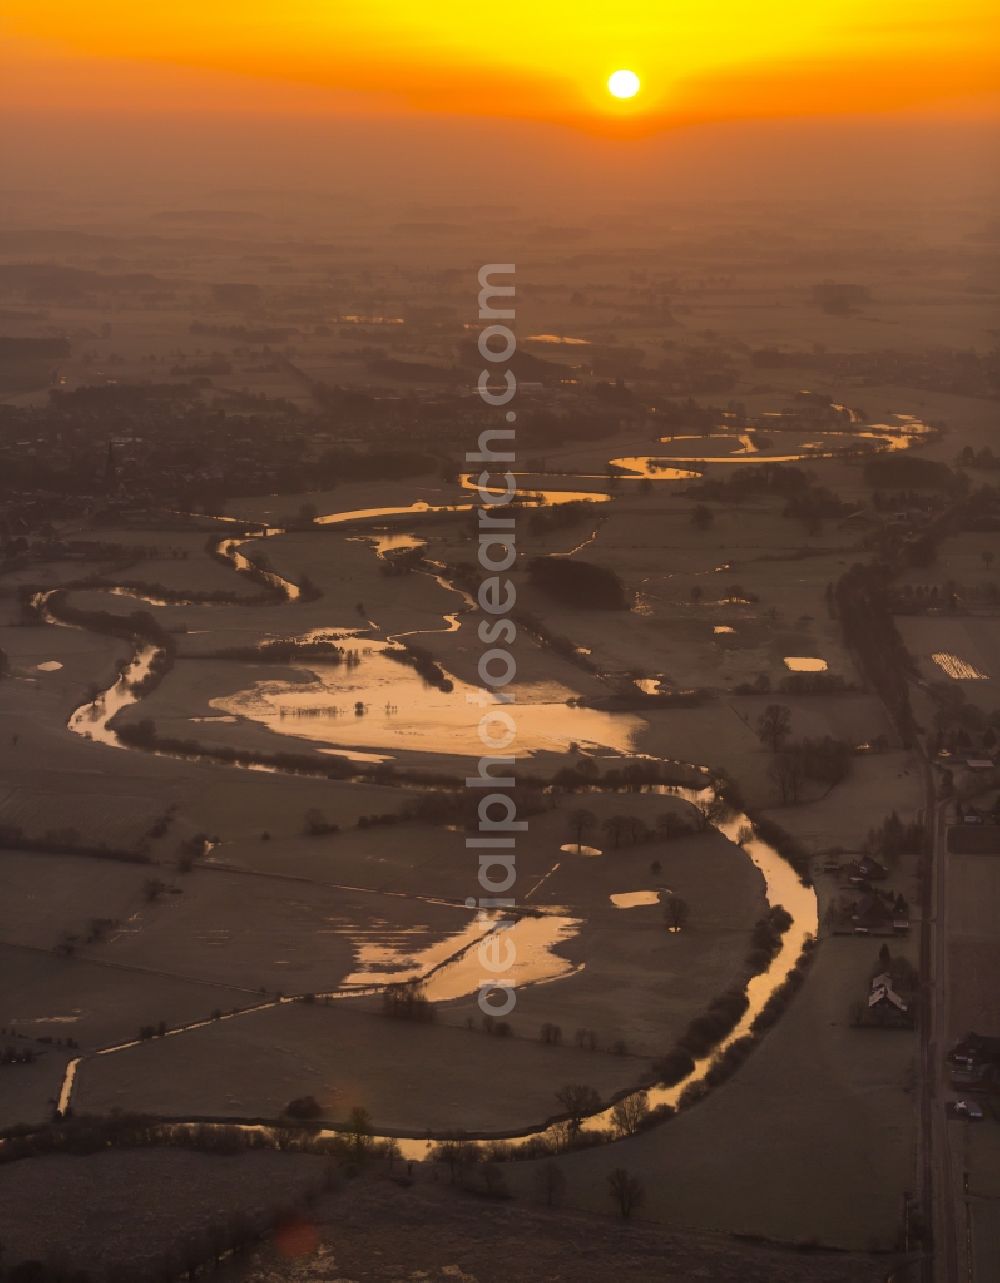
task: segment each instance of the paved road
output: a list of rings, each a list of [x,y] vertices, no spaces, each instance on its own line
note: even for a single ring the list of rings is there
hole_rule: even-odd
[[[925,1185],[925,1206],[930,1205],[934,1240],[933,1264],[925,1276],[928,1283],[961,1283],[957,1225],[960,1211],[964,1216],[963,1196],[956,1182],[946,1109],[949,1085],[943,1058],[949,1041],[947,808],[932,803],[933,781],[928,771],[929,797],[927,820],[932,832],[932,857],[929,875],[931,898],[923,942],[929,997],[922,1036],[924,1090],[922,1102],[923,1170]]]

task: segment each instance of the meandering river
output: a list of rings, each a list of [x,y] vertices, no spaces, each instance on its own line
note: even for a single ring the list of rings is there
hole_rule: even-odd
[[[671,1087],[654,1087],[647,1092],[649,1106],[675,1105],[687,1087],[704,1079],[715,1057],[734,1041],[746,1035],[770,996],[782,985],[801,954],[806,939],[816,933],[818,925],[816,897],[774,848],[754,835],[748,817],[731,810],[716,824],[722,835],[739,844],[763,876],[768,904],[783,905],[793,919],[770,966],[747,984],[748,1009],[732,1032],[707,1056],[696,1062],[690,1075]],[[577,969],[558,953],[558,944],[576,932],[579,922],[566,912],[550,911],[519,918],[511,929],[520,935],[522,966],[515,984],[558,983]],[[477,915],[449,940],[434,948],[438,961],[411,974],[424,979],[429,999],[446,1003],[477,992],[481,969],[471,961],[472,950],[484,933],[499,928],[493,918]],[[102,745],[123,748],[111,725],[116,715],[139,699],[133,686],[148,674],[158,648],[140,644],[125,671],[103,692],[74,711],[69,720],[69,730]],[[560,701],[560,718],[569,713],[591,713],[600,720],[602,730],[595,742],[628,754],[642,721],[627,714],[598,714],[593,710],[570,710]],[[338,1000],[378,993],[401,976],[368,964],[362,955],[359,967],[336,989],[319,997]],[[137,1045],[135,1040],[98,1049],[69,1063],[58,1100],[61,1111],[71,1106],[79,1067],[93,1057],[125,1053]],[[394,1135],[406,1158],[425,1158],[434,1141]],[[221,548],[239,570],[248,536],[224,540]],[[695,806],[713,801],[712,788],[700,790],[670,789]],[[609,1107],[584,1120],[583,1130],[605,1131],[612,1121]],[[231,1020],[296,999],[292,996],[256,1005],[221,1018]],[[542,1125],[536,1131],[498,1137],[521,1146],[546,1131]],[[453,722],[432,731],[436,745],[442,733],[453,743],[457,728]],[[168,1034],[177,1037],[206,1026],[211,1021],[198,1021]],[[61,624],[45,594],[41,604],[50,623]],[[275,575],[287,601],[295,599],[294,586]],[[411,544],[377,544],[379,553]],[[373,523],[386,515],[387,509],[373,510]],[[537,706],[541,719],[552,717],[543,704]],[[257,720],[267,721],[271,714],[258,709]],[[315,700],[317,692],[308,689],[303,700]],[[245,703],[232,710],[248,716]],[[420,751],[439,751],[428,741]],[[428,708],[422,708],[417,723],[428,714]],[[229,701],[217,700],[217,707],[226,707]],[[351,512],[349,520],[358,521],[358,512]],[[456,692],[465,705],[464,690]],[[434,696],[446,694],[431,687]],[[259,690],[253,697],[261,704]]]

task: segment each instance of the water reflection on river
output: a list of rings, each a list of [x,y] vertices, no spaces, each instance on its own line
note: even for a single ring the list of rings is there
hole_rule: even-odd
[[[480,756],[483,747],[478,731],[483,691],[456,680],[448,692],[425,683],[412,668],[389,657],[390,641],[371,641],[359,666],[294,666],[302,680],[268,680],[211,703],[224,714],[249,718],[275,731],[333,746]],[[804,941],[817,930],[817,899],[773,848],[751,835],[748,818],[734,811],[716,823],[723,834],[742,847],[764,877],[768,902],[788,909],[793,922],[769,968],[748,983],[749,1009],[731,1034],[679,1084],[649,1091],[649,1106],[675,1105],[687,1086],[703,1078],[714,1055],[750,1031],[752,1023],[799,957]],[[483,977],[476,942],[497,924],[477,914],[457,933],[412,956],[373,942],[358,944],[358,965],[334,996],[343,997],[410,976],[425,976],[427,997],[439,1003],[475,994]],[[575,745],[597,745],[628,756],[644,723],[637,716],[566,706],[574,692],[553,682],[517,688],[517,739],[508,751],[529,754],[549,749],[564,753]],[[518,953],[513,984],[530,984],[562,979],[580,969],[555,950],[577,932],[581,921],[562,910],[519,919],[510,929]],[[156,652],[153,647],[141,647],[123,677],[100,698],[73,713],[70,728],[108,743],[117,742],[107,726],[114,714],[136,700],[131,686],[148,672]],[[466,510],[469,504],[434,508],[419,502],[401,509],[372,509],[318,518],[319,524],[400,513]],[[245,567],[244,539],[225,540],[221,548],[237,567]],[[543,492],[550,502],[607,498],[590,492]],[[430,1141],[399,1140],[407,1157],[425,1157]],[[584,1130],[604,1130],[611,1124],[610,1110],[602,1110],[586,1121]],[[670,790],[696,804],[712,801],[712,790]],[[77,1061],[68,1067],[59,1104],[69,1104]]]
[[[894,423],[880,423],[853,430],[817,426],[808,430],[784,428],[778,423],[766,425],[766,431],[798,436],[800,441],[793,450],[782,452],[772,450],[744,432],[706,432],[700,436],[677,434],[659,437],[660,444],[668,448],[661,457],[645,456],[634,459],[613,461],[629,465],[632,470],[652,477],[665,475],[662,470],[678,464],[779,463],[826,459],[854,450],[881,453],[906,450],[932,431],[930,427],[912,415],[893,414]],[[681,445],[682,453],[675,453],[669,447],[696,440],[709,441],[722,440],[730,449],[725,453],[689,454],[690,445]],[[720,447],[711,446],[713,452]]]
[[[219,554],[231,561],[235,569],[245,573],[251,570],[270,587],[284,594],[290,602],[296,600],[302,595],[299,586],[275,572],[254,563],[243,550],[246,545],[257,541],[257,536],[247,536],[238,538],[226,538],[217,545]],[[277,529],[268,529],[264,535],[277,535],[283,533]]]
[[[120,712],[138,701],[138,697],[132,687],[147,677],[154,659],[160,653],[156,647],[146,644],[140,646],[117,681],[93,700],[82,705],[73,712],[68,722],[69,730],[97,742],[118,748],[119,744],[117,736],[110,726],[112,719]]]

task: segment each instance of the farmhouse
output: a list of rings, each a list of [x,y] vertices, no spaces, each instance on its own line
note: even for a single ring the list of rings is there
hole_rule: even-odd
[[[962,1069],[973,1069],[986,1066],[1000,1066],[1000,1037],[980,1035],[971,1031],[948,1051],[946,1058],[949,1064]]]
[[[883,880],[888,877],[888,869],[870,856],[863,856],[858,859],[850,862],[843,867],[842,872],[847,881],[855,885],[875,880]]]
[[[913,1021],[909,1005],[895,990],[892,976],[887,971],[874,976],[868,1000],[868,1012],[872,1022],[891,1027],[910,1027]]]

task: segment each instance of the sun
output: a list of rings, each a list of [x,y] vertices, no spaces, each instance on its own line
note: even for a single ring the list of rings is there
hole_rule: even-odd
[[[622,69],[614,72],[609,78],[607,84],[608,90],[612,96],[621,99],[629,99],[635,97],[640,89],[640,80],[634,71]]]

